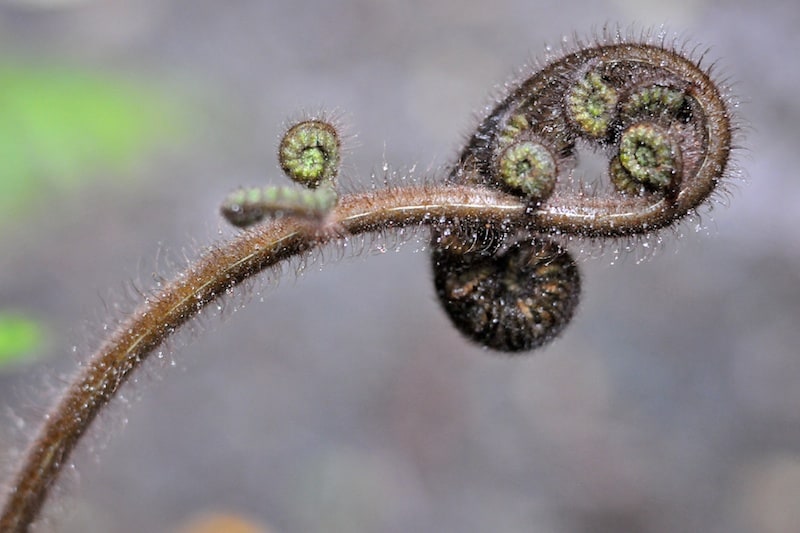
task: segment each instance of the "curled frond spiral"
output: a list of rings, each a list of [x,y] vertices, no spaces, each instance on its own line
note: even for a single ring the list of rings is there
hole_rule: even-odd
[[[674,180],[679,175],[681,160],[680,144],[672,140],[666,131],[652,123],[638,122],[626,129],[621,135],[618,154],[611,162],[610,171],[612,181],[619,191],[642,194],[646,191],[665,191],[674,184]]]
[[[434,282],[439,299],[454,326],[471,340],[483,346],[505,352],[522,352],[541,346],[560,333],[570,320],[579,300],[580,284],[578,268],[570,254],[549,240],[537,238],[532,241],[515,242],[501,251],[491,252],[456,253],[446,248],[435,249],[432,257],[434,268]]]
[[[731,114],[724,94],[706,71],[675,49],[660,44],[633,42],[608,42],[582,48],[551,62],[522,81],[490,112],[467,143],[451,173],[453,182],[504,188],[497,161],[508,145],[520,140],[535,139],[552,153],[556,170],[555,193],[530,212],[529,225],[538,231],[593,237],[610,237],[650,232],[672,224],[703,204],[726,173],[731,149]],[[601,182],[628,181],[637,186],[610,187],[610,194],[586,194],[569,187],[579,147],[585,147],[607,157],[609,170]],[[617,178],[619,163],[627,172],[635,166],[640,177]],[[525,198],[525,191],[506,189],[510,193]],[[647,161],[656,158],[655,168]],[[631,194],[633,187],[642,194]]]
[[[341,156],[341,141],[339,135],[333,125],[325,121],[314,119],[309,119],[298,123],[289,128],[281,140],[278,152],[278,158],[282,169],[292,180],[310,188],[315,188],[326,182],[333,183],[339,171]]]
[[[542,144],[529,140],[520,140],[513,142],[500,153],[497,162],[497,173],[501,180],[501,184],[507,189],[532,201],[541,202],[548,198],[555,188],[557,171],[555,159],[550,151]]]
[[[704,203],[727,173],[731,148],[731,114],[723,91],[697,63],[670,46],[613,38],[576,49],[547,64],[516,85],[481,122],[452,167],[448,182],[385,188],[339,196],[335,188],[341,157],[339,134],[328,122],[314,119],[301,121],[288,130],[278,149],[280,166],[302,189],[277,187],[243,189],[230,194],[222,206],[223,216],[245,231],[208,249],[192,265],[158,290],[118,325],[87,360],[46,418],[25,454],[7,492],[0,515],[0,532],[24,533],[38,517],[51,486],[92,422],[139,366],[181,326],[196,316],[204,307],[257,273],[320,247],[364,233],[381,233],[411,226],[431,226],[434,284],[443,306],[455,327],[475,342],[492,349],[515,353],[542,346],[561,332],[573,316],[580,294],[580,274],[568,250],[554,242],[562,236],[601,239],[650,233],[672,225]],[[573,177],[579,150],[588,148],[608,159],[597,193],[575,187]]]
[[[617,39],[578,49],[551,62],[521,82],[495,106],[468,141],[450,175],[452,182],[495,188],[528,201],[527,216],[493,235],[496,250],[505,240],[518,238],[517,223],[533,233],[534,242],[547,234],[602,238],[649,233],[675,223],[704,203],[726,173],[731,147],[731,118],[724,94],[700,66],[673,48],[653,43],[627,42]],[[517,262],[480,256],[481,267],[473,274],[482,281],[469,282],[467,294],[481,296],[473,300],[459,300],[442,280],[462,271],[472,273],[478,257],[464,251],[470,248],[455,241],[469,238],[481,225],[462,221],[458,228],[447,225],[433,229],[434,277],[440,299],[459,330],[497,350],[524,348],[527,343],[496,340],[516,338],[509,328],[516,327],[519,338],[535,328],[552,326],[552,332],[543,332],[530,346],[538,346],[562,329],[572,312],[557,315],[561,320],[541,321],[542,314],[508,311],[504,325],[492,325],[495,336],[484,334],[478,318],[499,318],[502,313],[476,310],[508,305],[509,299],[496,290],[474,291],[479,287],[502,287],[503,280],[514,279],[519,273],[503,272],[502,268],[517,268]],[[574,189],[572,176],[581,147],[607,157],[606,173],[598,182],[610,185],[593,192]],[[549,293],[540,304],[532,300],[527,309],[547,308]],[[473,317],[471,325],[453,315]],[[460,308],[468,301],[472,307],[468,312]],[[567,300],[578,300],[575,290]],[[535,269],[526,273],[536,276],[540,273]],[[500,298],[502,305],[487,299]]]

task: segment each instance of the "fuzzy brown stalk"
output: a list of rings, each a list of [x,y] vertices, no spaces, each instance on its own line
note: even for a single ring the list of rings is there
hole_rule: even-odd
[[[576,233],[577,228],[587,229],[583,213],[566,213],[555,207],[537,209],[532,213],[520,200],[501,192],[479,187],[446,185],[397,188],[343,197],[322,225],[301,219],[283,218],[269,224],[257,225],[228,242],[212,248],[187,270],[179,275],[155,297],[148,300],[117,328],[92,357],[50,414],[25,456],[23,466],[14,478],[0,520],[0,532],[25,532],[38,514],[51,486],[76,445],[105,404],[109,402],[134,370],[180,326],[195,316],[207,305],[246,279],[274,265],[337,239],[385,229],[473,220],[499,227],[529,227],[532,223],[543,232]],[[633,215],[625,211],[593,218],[590,225],[600,231],[615,228],[627,233],[635,229],[624,225]],[[667,216],[661,207],[650,208],[653,225]],[[645,214],[637,214],[637,225]]]
[[[154,297],[148,298],[128,319],[123,321],[91,357],[47,416],[11,482],[0,517],[0,533],[24,533],[36,519],[54,481],[94,419],[141,363],[182,325],[241,282],[268,268],[334,241],[356,235],[411,226],[433,227],[433,247],[439,254],[434,267],[454,276],[458,284],[440,288],[440,294],[457,300],[451,308],[466,309],[470,319],[495,339],[492,347],[515,350],[541,344],[495,329],[475,308],[483,303],[470,292],[479,286],[490,295],[509,289],[518,303],[513,319],[534,320],[533,328],[552,323],[561,328],[571,313],[554,314],[519,289],[516,279],[500,271],[497,280],[488,279],[498,268],[540,258],[536,255],[512,255],[516,259],[494,264],[516,248],[551,249],[544,241],[551,234],[601,238],[650,233],[673,224],[703,204],[727,172],[733,130],[727,100],[706,71],[671,46],[622,41],[619,37],[562,56],[516,87],[481,123],[450,173],[449,183],[386,189],[340,197],[335,206],[312,217],[289,216],[254,225],[231,240],[212,247]],[[594,195],[568,186],[576,146],[587,144],[610,157],[610,174],[622,188],[608,195]],[[574,281],[577,299],[577,274],[561,277],[560,263],[523,264],[520,272],[533,271],[552,281],[533,288],[558,297]],[[499,255],[487,249],[474,254],[469,243],[478,244],[482,231],[494,237]],[[555,187],[542,188],[536,181],[542,177],[561,179]],[[320,138],[306,135],[306,141],[319,148]],[[557,333],[545,331],[542,339],[551,339]],[[464,278],[474,270],[479,280]],[[246,208],[235,203],[226,208]]]
[[[165,287],[159,295],[147,301],[116,329],[92,357],[52,411],[25,456],[22,467],[13,480],[0,520],[0,531],[7,533],[26,531],[37,516],[50,488],[78,442],[97,415],[140,364],[179,327],[196,315],[207,305],[244,280],[273,265],[336,239],[384,228],[395,228],[444,219],[474,218],[499,223],[506,219],[519,219],[525,208],[516,200],[501,193],[465,187],[420,187],[344,197],[322,226],[302,220],[286,218],[271,224],[256,226],[227,243],[212,248],[193,265]]]

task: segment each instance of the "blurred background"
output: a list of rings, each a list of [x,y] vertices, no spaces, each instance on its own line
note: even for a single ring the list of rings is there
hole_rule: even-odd
[[[38,531],[486,532],[800,532],[800,183],[797,179],[800,103],[797,97],[800,8],[796,1],[524,1],[520,0],[424,2],[198,0],[0,0],[0,409],[0,460],[3,479],[67,378],[115,320],[139,302],[135,287],[151,288],[213,241],[232,235],[216,211],[223,197],[235,187],[280,181],[274,153],[285,120],[322,109],[335,111],[350,131],[347,175],[363,185],[382,164],[423,174],[451,160],[490,95],[521,66],[574,31],[585,36],[607,24],[660,25],[707,47],[738,98],[744,148],[735,152],[740,173],[712,211],[685,225],[653,254],[640,250],[614,260],[614,243],[581,262],[585,293],[577,316],[560,340],[528,357],[511,359],[482,352],[459,337],[435,303],[423,242],[412,241],[395,253],[327,254],[295,277],[295,269],[263,276],[246,293],[190,328],[149,363],[98,422],[74,459]]]

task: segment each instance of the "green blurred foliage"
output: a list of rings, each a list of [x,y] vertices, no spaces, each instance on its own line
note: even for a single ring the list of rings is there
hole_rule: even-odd
[[[101,74],[79,71],[64,67],[0,64],[0,222],[6,217],[16,215],[31,207],[41,195],[73,188],[77,185],[104,175],[124,176],[147,152],[167,138],[176,136],[182,131],[183,113],[178,105],[164,94],[147,86]]]
[[[144,160],[153,149],[177,138],[185,131],[185,106],[163,91],[149,85],[107,75],[62,67],[0,63],[0,236],[6,221],[29,212],[34,214],[56,195],[108,176],[118,179],[133,176],[136,163]],[[30,360],[40,352],[46,327],[36,320],[10,309],[0,308],[0,371],[12,364]]]
[[[35,320],[20,314],[0,312],[0,369],[14,363],[30,360],[36,355],[43,342],[43,327]]]

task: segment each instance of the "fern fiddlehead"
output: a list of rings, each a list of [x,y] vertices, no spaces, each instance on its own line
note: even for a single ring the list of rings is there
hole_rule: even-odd
[[[126,318],[90,358],[47,417],[25,455],[7,492],[0,517],[0,531],[23,532],[34,522],[56,477],[90,424],[142,361],[176,330],[208,304],[263,269],[346,236],[417,225],[431,226],[435,286],[444,308],[460,331],[476,342],[502,351],[524,351],[543,345],[562,331],[573,315],[580,291],[578,270],[568,251],[553,240],[560,234],[597,239],[649,233],[671,225],[702,205],[726,174],[731,147],[731,114],[723,91],[697,63],[669,45],[610,38],[563,55],[532,74],[512,90],[481,123],[452,168],[447,183],[402,187],[339,196],[335,183],[340,158],[337,134],[325,122],[313,120],[289,130],[279,152],[282,167],[301,189],[262,188],[232,192],[221,207],[225,218],[246,230],[227,243],[218,244]],[[592,195],[574,185],[572,170],[580,147],[588,147],[608,157],[607,187]]]
[[[490,186],[511,193],[529,204],[528,247],[547,247],[547,234],[566,234],[599,238],[653,232],[682,218],[710,195],[723,175],[730,153],[731,124],[724,97],[705,71],[675,51],[648,43],[609,43],[581,49],[563,56],[521,83],[481,122],[451,173],[452,182]],[[440,300],[456,327],[477,343],[508,352],[525,351],[555,336],[569,319],[577,302],[579,280],[572,261],[533,261],[549,273],[541,278],[560,280],[555,291],[547,282],[538,287],[536,270],[522,269],[499,253],[480,258],[481,268],[472,268],[477,260],[463,243],[453,247],[453,235],[474,241],[474,232],[462,227],[443,232],[433,229],[434,275]],[[574,187],[571,173],[579,146],[602,154],[607,158],[606,186],[600,193],[588,194]],[[485,296],[459,297],[457,291],[447,289],[440,281],[456,274],[462,287],[484,288],[490,268],[498,271],[493,288]],[[517,235],[501,231],[492,238],[501,242]],[[531,291],[522,301],[517,293],[520,286],[529,286]]]

